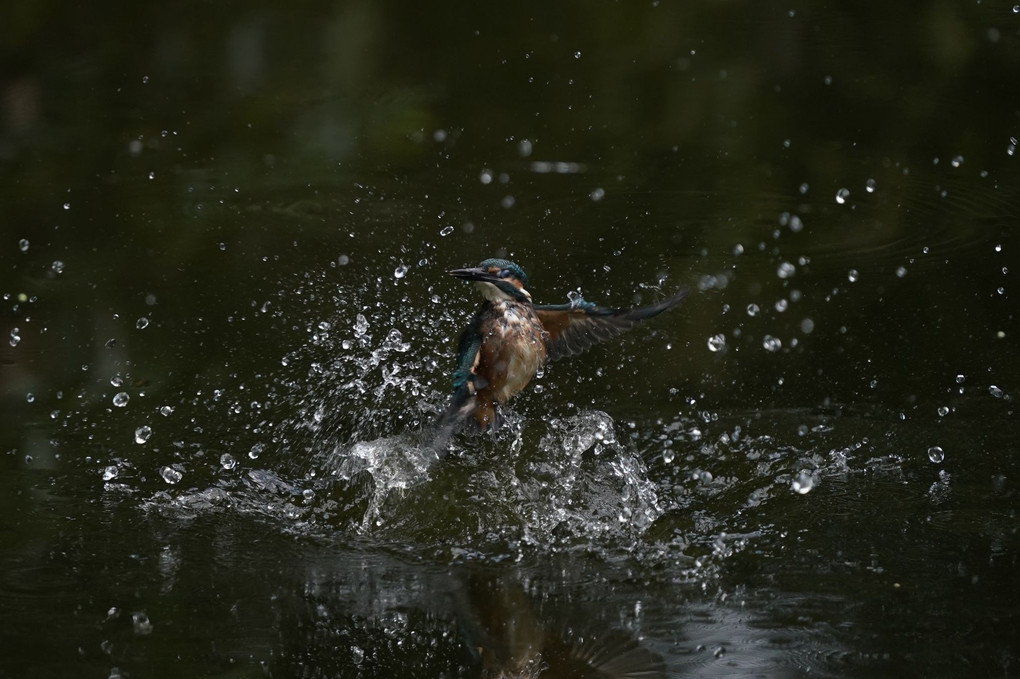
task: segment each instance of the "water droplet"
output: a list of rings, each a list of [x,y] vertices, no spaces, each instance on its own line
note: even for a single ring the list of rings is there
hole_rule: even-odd
[[[789,227],[792,232],[796,233],[802,231],[804,227],[802,220],[796,215],[791,215],[789,222]]]
[[[963,163],[964,159],[962,155],[956,155],[951,161],[952,167],[956,168],[960,167]]]
[[[18,345],[21,341],[20,332],[19,328],[15,327],[10,332],[10,337],[9,342],[10,346],[14,347]]]
[[[591,200],[597,202],[601,200],[605,195],[605,190],[599,187],[591,191],[590,196]]]
[[[518,144],[518,152],[521,157],[528,157],[532,154],[533,148],[532,142],[527,139],[522,139]]]
[[[996,398],[1002,398],[1004,394],[1001,388],[995,385],[989,385],[989,394]]]
[[[847,274],[847,279],[848,277],[849,282],[854,283],[859,280],[859,272],[855,269],[850,269]]]
[[[54,260],[51,265],[51,270],[55,273],[59,274],[63,273],[65,267],[64,263],[60,260]]]
[[[124,407],[128,404],[130,397],[126,392],[121,391],[114,395],[112,401],[114,406],[119,407]]]
[[[806,494],[812,490],[816,484],[816,479],[814,475],[807,471],[801,470],[793,480],[791,484],[791,489],[798,494]]]
[[[109,481],[117,477],[119,472],[118,468],[114,464],[109,466],[105,467],[102,473],[102,479],[105,481]]]
[[[851,192],[846,188],[840,188],[837,192],[835,197],[835,201],[840,205],[845,204]]]
[[[806,318],[801,321],[800,326],[801,331],[806,334],[810,334],[814,328],[814,321],[810,318]]]
[[[337,264],[340,266],[346,266],[350,260],[349,256],[345,254],[340,254],[337,259]]]
[[[675,457],[675,452],[670,448],[666,448],[663,453],[663,460],[665,464],[670,464],[674,461]]]
[[[447,236],[453,233],[454,229],[453,225],[447,225],[442,228],[439,233],[441,237]]]
[[[940,406],[937,410],[938,414],[940,417],[944,417],[948,415],[950,411],[949,407],[945,406]]]
[[[726,339],[724,335],[720,333],[712,336],[708,338],[707,343],[708,349],[712,352],[719,352],[725,350],[726,346]]]
[[[134,633],[138,635],[143,636],[151,634],[153,630],[153,626],[147,615],[143,612],[136,612],[132,614],[132,622]]]
[[[928,448],[927,454],[931,462],[938,464],[943,461],[945,456],[944,451],[940,446],[933,446]]]
[[[260,442],[253,445],[249,451],[248,455],[250,459],[256,459],[264,452],[265,448],[265,444]]]
[[[63,205],[63,209],[66,210],[70,210],[71,206],[71,205],[69,202],[65,202]]]
[[[743,245],[738,243],[734,246],[733,251],[732,251],[734,255],[739,255],[743,254],[744,250],[744,249]]]
[[[762,345],[765,350],[773,353],[779,351],[782,347],[782,343],[780,339],[767,334],[762,338]]]
[[[961,384],[965,382],[965,375],[961,374],[957,374],[955,378],[957,384]]]
[[[396,267],[393,274],[395,278],[400,279],[404,278],[408,270],[408,266],[402,264]]]
[[[149,324],[149,319],[145,317],[140,317],[136,322],[136,329],[145,329]]]
[[[899,266],[896,270],[896,276],[900,278],[904,278],[907,274],[907,268],[903,266]]]
[[[754,303],[752,303],[747,306],[746,311],[748,315],[753,317],[757,315],[760,311],[760,307]]]
[[[183,478],[183,473],[169,466],[164,466],[160,468],[160,474],[161,476],[167,484],[173,485],[179,482]]]
[[[575,51],[574,54],[574,58],[576,59],[580,59],[581,57],[581,52],[579,51]]]
[[[493,180],[493,174],[491,170],[487,169],[483,169],[480,173],[479,177],[480,181],[484,185],[489,185]]]
[[[28,251],[30,246],[29,240],[24,238],[19,241],[19,250],[24,253]]]
[[[801,183],[798,188],[799,192],[803,195],[807,193],[809,189],[809,184],[805,182],[806,183]]]
[[[359,338],[365,335],[369,329],[369,323],[363,314],[357,314],[354,329],[354,335]]]
[[[163,405],[159,410],[160,414],[165,417],[170,416],[174,411],[174,407],[167,405]]]
[[[777,269],[777,276],[782,279],[786,279],[792,277],[796,271],[796,267],[792,263],[786,262],[782,262]]]
[[[781,313],[786,311],[788,309],[789,303],[786,299],[780,299],[775,302],[774,307],[776,311]]]
[[[143,425],[135,430],[135,442],[138,444],[143,444],[147,442],[150,438],[152,434],[152,430],[148,425]]]
[[[236,465],[236,460],[231,454],[227,453],[223,453],[220,457],[219,461],[223,469],[228,470],[232,470]]]
[[[865,189],[867,193],[874,193],[876,189],[877,185],[876,181],[872,178],[868,178],[865,183]]]
[[[33,393],[29,392],[27,393],[26,394],[26,400],[28,403],[32,403],[35,401],[35,397]]]
[[[383,348],[393,351],[404,352],[408,351],[411,347],[410,343],[403,342],[402,334],[398,329],[394,328],[388,332],[383,344]]]

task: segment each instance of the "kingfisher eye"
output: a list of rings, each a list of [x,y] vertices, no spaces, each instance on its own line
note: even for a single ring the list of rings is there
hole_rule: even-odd
[[[499,271],[498,276],[501,278],[506,278],[512,273],[507,269],[503,269]]]

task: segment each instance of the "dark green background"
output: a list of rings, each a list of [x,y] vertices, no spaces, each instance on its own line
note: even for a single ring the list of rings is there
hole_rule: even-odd
[[[0,9],[0,296],[0,676],[264,676],[479,676],[472,629],[492,611],[465,593],[479,577],[520,607],[505,614],[553,628],[623,629],[664,658],[670,676],[1010,676],[1017,672],[1017,311],[1013,296],[1020,220],[1020,11],[1010,3],[510,3],[93,4],[24,3]],[[575,360],[556,364],[512,403],[511,428],[494,438],[458,438],[443,464],[427,466],[420,432],[444,406],[457,334],[478,303],[474,292],[444,273],[497,254],[527,269],[536,301],[562,303],[571,289],[607,306],[647,303],[684,286],[693,291],[685,306]],[[814,479],[808,494],[791,490],[803,473]],[[154,433],[140,446],[133,433],[144,424]],[[183,475],[172,485],[159,472],[168,466]],[[726,337],[725,351],[708,350],[714,335]]]

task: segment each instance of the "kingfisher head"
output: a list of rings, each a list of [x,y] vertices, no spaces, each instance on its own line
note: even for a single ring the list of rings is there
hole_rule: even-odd
[[[531,302],[531,296],[527,289],[528,279],[526,274],[522,268],[513,262],[503,259],[492,258],[482,261],[477,267],[458,269],[447,272],[455,277],[474,282],[479,288],[485,298],[493,302],[511,300],[519,302]]]

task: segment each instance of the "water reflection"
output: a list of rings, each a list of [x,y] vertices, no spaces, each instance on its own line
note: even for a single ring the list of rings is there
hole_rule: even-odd
[[[478,657],[482,667],[482,677],[497,679],[528,679],[542,677],[553,679],[559,677],[648,678],[665,677],[665,665],[658,655],[640,646],[630,633],[598,628],[593,624],[576,627],[578,615],[571,616],[569,623],[540,620],[534,603],[529,598],[517,578],[509,574],[495,575],[479,572],[468,576],[466,587],[472,614],[473,631],[468,634],[469,647]]]

